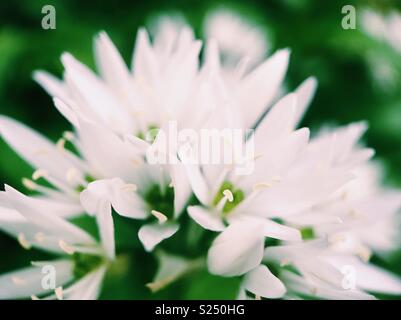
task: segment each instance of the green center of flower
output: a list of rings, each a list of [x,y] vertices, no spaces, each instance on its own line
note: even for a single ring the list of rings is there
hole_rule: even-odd
[[[142,131],[136,134],[137,137],[143,140],[145,140],[151,143],[154,142],[155,139],[160,130],[158,126],[154,125],[149,125],[146,133],[142,132]]]
[[[172,218],[174,215],[174,188],[168,187],[162,187],[158,184],[154,184],[143,194],[143,198],[150,210],[155,210],[162,213],[168,217],[166,218]]]
[[[304,227],[300,230],[303,241],[304,240],[311,240],[315,238],[315,236],[314,229],[311,227]]]
[[[74,276],[78,279],[81,278],[87,274],[91,271],[95,269],[103,263],[103,258],[97,255],[85,254],[76,252],[72,256],[72,257],[74,264],[73,272]]]
[[[227,190],[231,192],[233,196],[233,197],[232,201],[227,201],[222,209],[223,213],[227,214],[234,209],[237,205],[243,201],[245,197],[245,193],[240,189],[236,188],[231,182],[227,181],[224,181],[218,191],[213,200],[213,205],[218,205],[218,203],[222,200],[224,196],[224,192]]]
[[[84,179],[88,184],[96,180],[95,178],[88,174],[86,174],[84,178]],[[77,186],[76,185],[75,190],[79,193],[81,192],[87,187],[81,184]]]

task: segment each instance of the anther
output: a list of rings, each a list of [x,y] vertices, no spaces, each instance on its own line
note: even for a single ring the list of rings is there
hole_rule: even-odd
[[[58,243],[59,247],[66,253],[70,255],[74,254],[75,250],[64,241],[63,240],[59,240]]]
[[[161,224],[165,223],[168,219],[167,216],[160,212],[155,210],[151,210],[151,214],[156,217],[159,223]]]
[[[31,249],[32,246],[30,242],[28,241],[23,233],[19,233],[18,237],[18,241],[21,246],[25,249],[27,250]]]

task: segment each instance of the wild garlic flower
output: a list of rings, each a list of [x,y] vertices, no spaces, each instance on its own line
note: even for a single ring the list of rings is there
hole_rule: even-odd
[[[401,205],[398,192],[379,190],[362,192],[361,184],[368,189],[364,177],[357,174],[368,165],[373,151],[358,144],[365,127],[364,123],[357,123],[310,138],[309,128],[296,129],[315,92],[316,80],[312,77],[306,80],[293,92],[282,96],[280,90],[288,66],[289,49],[281,49],[260,63],[260,45],[251,46],[250,51],[234,52],[236,67],[224,65],[220,49],[233,51],[232,43],[224,48],[224,39],[207,39],[203,62],[199,63],[202,44],[186,25],[165,23],[161,23],[152,43],[143,28],[138,33],[130,71],[104,31],[95,38],[95,54],[100,76],[66,53],[61,56],[65,71],[62,81],[40,70],[33,76],[54,99],[55,106],[74,128],[55,144],[12,119],[1,116],[0,131],[4,140],[36,169],[30,179],[23,179],[25,187],[40,194],[27,197],[7,185],[0,197],[0,228],[17,237],[23,248],[35,247],[66,256],[54,264],[60,274],[55,291],[43,289],[39,283],[38,268],[44,263],[35,263],[36,268],[1,277],[6,285],[0,296],[6,298],[20,297],[97,298],[104,274],[116,257],[117,234],[114,223],[115,214],[140,221],[139,232],[133,231],[131,241],[135,243],[138,237],[148,253],[159,245],[162,250],[155,253],[160,260],[160,270],[148,287],[155,292],[193,268],[206,266],[211,273],[227,277],[242,276],[238,298],[283,298],[372,299],[371,292],[401,293],[401,282],[397,277],[368,263],[372,250],[390,248],[389,225]],[[255,152],[235,159],[232,163],[192,163],[185,151],[194,151],[195,145],[193,138],[161,151],[174,162],[153,163],[148,151],[157,151],[164,138],[170,138],[169,125],[175,121],[178,130],[191,129],[196,133],[216,129],[255,129],[253,134],[241,134],[239,142],[223,141],[234,154],[247,147]],[[195,261],[171,254],[163,240],[178,237],[182,228],[191,238],[191,218],[197,228],[213,240]],[[100,242],[73,223],[76,215],[96,218]],[[251,44],[260,36],[235,23]],[[235,28],[224,18],[214,20],[222,30]],[[343,269],[348,266],[357,273],[357,278],[344,278]],[[180,241],[174,250],[184,252],[188,243]],[[252,169],[244,175],[237,172],[246,164]],[[216,36],[216,27],[209,28],[211,37]]]
[[[51,199],[26,196],[13,188],[6,185],[5,191],[1,192],[0,211],[1,229],[18,239],[22,247],[27,250],[35,248],[57,255],[57,259],[50,261],[33,261],[31,267],[7,273],[0,276],[0,299],[18,299],[22,298],[43,299],[96,299],[99,294],[104,275],[112,258],[106,254],[107,248],[102,244],[97,242],[94,237],[84,230],[78,227],[67,220],[78,213],[74,205]]]

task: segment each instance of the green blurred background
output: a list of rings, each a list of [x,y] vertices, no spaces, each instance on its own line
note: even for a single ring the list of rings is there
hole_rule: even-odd
[[[386,184],[401,187],[401,52],[397,52],[387,44],[369,37],[359,27],[355,30],[343,30],[341,26],[343,5],[350,4],[356,6],[358,23],[360,9],[368,7],[383,13],[393,10],[401,11],[401,2],[388,0],[365,1],[279,0],[216,1],[212,0],[101,1],[57,0],[0,1],[0,113],[11,116],[31,126],[57,141],[63,131],[69,129],[68,123],[57,113],[50,98],[32,79],[32,70],[45,69],[61,77],[62,68],[59,58],[62,52],[67,51],[89,66],[94,67],[92,44],[93,36],[101,30],[107,31],[127,62],[130,61],[137,28],[147,23],[151,17],[161,13],[180,12],[195,29],[197,36],[202,36],[202,24],[205,14],[214,7],[226,6],[265,27],[272,52],[279,48],[289,47],[293,50],[286,80],[286,86],[292,90],[304,79],[310,75],[315,75],[320,83],[317,94],[303,122],[315,131],[324,124],[346,124],[354,121],[367,120],[370,128],[363,141],[377,151],[376,158],[384,164]],[[228,280],[201,273],[192,275],[195,285],[189,288],[180,283],[154,297],[163,298],[207,298],[221,298],[239,283],[236,279]],[[150,298],[150,294],[143,286],[143,279],[150,280],[156,264],[139,251],[135,261],[124,261],[131,266],[128,283],[126,278],[114,278],[114,286],[119,285],[122,289],[118,292],[111,289],[108,298]],[[21,188],[21,177],[30,175],[33,170],[0,140],[0,181]],[[0,233],[0,273],[25,264],[44,256],[35,251],[24,252],[15,241]],[[56,9],[57,30],[45,30],[41,29],[42,7],[51,3]],[[394,77],[387,81],[375,76],[372,66],[384,62],[391,68]],[[401,274],[401,253],[396,253],[387,261],[375,261]],[[141,288],[132,289],[136,283],[141,283]],[[213,292],[208,292],[209,284],[214,286]]]

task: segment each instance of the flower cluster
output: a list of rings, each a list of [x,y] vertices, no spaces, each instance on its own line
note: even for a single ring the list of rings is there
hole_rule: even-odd
[[[201,248],[196,260],[212,274],[242,278],[238,298],[277,298],[372,299],[375,293],[401,294],[401,281],[395,276],[369,263],[372,252],[383,254],[396,245],[396,214],[401,205],[401,192],[380,187],[379,168],[369,161],[374,151],[358,143],[367,126],[361,122],[338,128],[328,128],[311,139],[309,130],[298,126],[315,92],[316,81],[312,76],[291,93],[284,94],[281,88],[291,54],[288,49],[279,50],[265,61],[259,61],[267,46],[261,34],[226,15],[213,15],[208,25],[205,49],[189,27],[163,19],[152,42],[144,28],[138,32],[130,71],[107,34],[102,31],[95,39],[95,54],[99,75],[95,73],[66,52],[60,57],[65,70],[62,81],[43,71],[35,71],[34,78],[53,98],[55,107],[72,125],[73,131],[64,132],[56,144],[20,123],[5,116],[0,116],[0,132],[3,139],[35,169],[31,179],[24,178],[23,183],[31,195],[26,195],[7,185],[0,195],[0,229],[14,236],[25,249],[36,248],[52,253],[58,258],[54,261],[34,262],[32,267],[0,276],[0,298],[22,298],[93,299],[98,297],[104,276],[119,254],[115,219],[135,220],[140,224],[139,231],[132,230],[132,243],[140,241],[146,251],[153,255],[155,248],[161,249],[160,270],[148,287],[155,291],[164,287],[194,265],[194,261],[163,248],[166,239],[174,238],[191,224],[199,234],[187,232],[191,242]],[[189,161],[187,150],[194,150],[194,141],[189,139],[173,148],[160,150],[177,161],[151,164],[148,151],[157,147],[171,120],[177,123],[178,130],[254,129],[252,135],[243,135],[238,143],[227,143],[233,153],[252,144],[253,154],[231,163],[200,163]],[[41,266],[52,264],[57,272],[56,284],[51,288],[43,286]],[[93,234],[75,222],[82,217],[96,222],[97,232]],[[251,162],[252,170],[246,174],[238,174],[238,167]],[[221,54],[220,47],[229,53]]]

